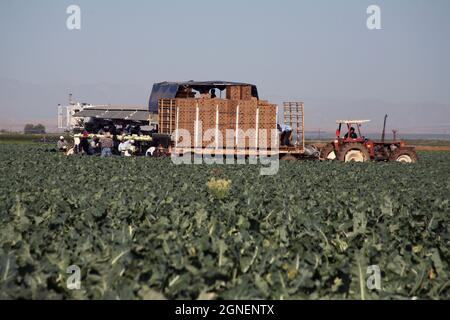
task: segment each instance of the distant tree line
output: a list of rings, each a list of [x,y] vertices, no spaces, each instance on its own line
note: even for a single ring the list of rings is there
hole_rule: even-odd
[[[40,124],[35,125],[31,124],[26,124],[24,128],[24,133],[27,134],[44,134],[46,133],[46,129],[44,125]]]

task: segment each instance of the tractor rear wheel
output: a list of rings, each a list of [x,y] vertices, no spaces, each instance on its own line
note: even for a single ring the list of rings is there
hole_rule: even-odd
[[[339,161],[344,162],[365,162],[370,160],[370,155],[368,150],[364,145],[357,143],[349,143],[342,146],[341,150],[339,150],[337,157]]]
[[[296,161],[297,159],[296,157],[290,154],[286,154],[282,156],[281,159],[283,161]]]
[[[389,158],[389,161],[393,161],[405,163],[415,163],[418,161],[418,157],[415,151],[410,149],[403,149],[399,148],[392,152]]]
[[[326,160],[335,160],[336,158],[336,152],[335,152],[333,144],[327,144],[321,149],[320,154],[320,158]]]

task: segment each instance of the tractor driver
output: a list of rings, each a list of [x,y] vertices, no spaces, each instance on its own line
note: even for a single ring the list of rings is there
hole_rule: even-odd
[[[356,139],[357,137],[357,133],[356,135],[355,128],[353,127],[351,127],[349,132],[346,133],[344,137],[344,139],[346,139],[350,137],[352,139]]]

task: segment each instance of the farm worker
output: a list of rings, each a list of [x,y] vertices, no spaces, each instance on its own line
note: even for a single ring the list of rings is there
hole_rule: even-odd
[[[131,134],[136,135],[141,135],[141,129],[139,125],[135,125],[137,126],[133,126],[131,130]]]
[[[131,141],[129,140],[125,140],[123,136],[122,138],[122,142],[121,142],[118,147],[118,151],[119,151],[121,155],[125,155],[126,151],[131,147]]]
[[[112,153],[117,155],[121,155],[120,154],[118,151],[118,147],[120,143],[120,142],[118,138],[117,134],[113,134],[115,135],[112,135],[113,145]]]
[[[89,148],[90,148],[88,139],[89,135],[87,132],[84,132],[82,137],[80,140],[80,145],[79,143],[80,151],[88,155],[90,155],[90,151]]]
[[[157,148],[153,146],[151,147],[147,150],[145,155],[148,156],[153,156],[154,153],[156,149]]]
[[[355,128],[353,127],[351,127],[349,132],[346,133],[344,137],[346,140],[349,136],[351,139],[355,139],[357,138],[357,134],[355,132]]]
[[[281,131],[281,145],[287,146],[291,146],[292,130],[292,128],[288,125],[282,124],[284,125],[277,125],[279,131]]]
[[[129,151],[131,155],[136,154],[136,153],[138,149],[135,143],[135,140],[130,140],[131,145],[128,150],[129,150]]]
[[[75,137],[74,140],[74,144],[73,153],[77,154],[78,153],[80,152],[80,145],[81,141],[79,137]]]
[[[288,125],[282,124],[284,125],[279,126],[281,127],[281,131],[284,132],[291,132],[292,130],[292,128]]]
[[[126,142],[123,140],[119,143],[118,148],[118,150],[121,155],[123,155],[123,152],[124,154],[126,148],[125,147]]]
[[[100,153],[101,149],[100,145],[100,141],[98,137],[96,136],[95,135],[90,143],[90,148],[91,154],[95,154]]]
[[[100,144],[102,149],[101,154],[102,157],[105,157],[112,156],[112,149],[114,145],[113,141],[109,132],[106,132],[105,136],[100,139]]]
[[[67,147],[68,145],[63,136],[60,136],[58,141],[57,144],[57,148],[59,151],[63,151],[63,152],[67,151]]]
[[[110,122],[108,126],[108,130],[113,136],[116,135],[117,135],[117,129],[115,125],[111,122]]]
[[[154,153],[154,156],[157,157],[163,157],[167,155],[167,154],[162,144],[159,144],[157,148]]]
[[[125,127],[124,132],[127,134],[131,134],[132,127],[131,124],[129,124]]]
[[[129,157],[133,155],[136,151],[137,148],[136,147],[134,144],[135,143],[134,140],[129,140],[127,145],[125,146],[126,148],[124,152],[124,156]]]

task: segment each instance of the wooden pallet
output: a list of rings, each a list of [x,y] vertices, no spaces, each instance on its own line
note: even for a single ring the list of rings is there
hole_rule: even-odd
[[[284,124],[289,125],[296,134],[296,138],[295,145],[300,146],[304,149],[305,144],[304,125],[304,102],[283,102],[284,112]]]

